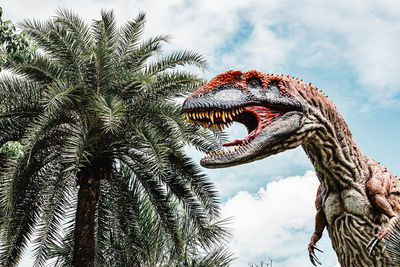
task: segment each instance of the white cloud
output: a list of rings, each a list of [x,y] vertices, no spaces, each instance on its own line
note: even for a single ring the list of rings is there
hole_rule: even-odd
[[[275,266],[310,266],[307,248],[314,226],[315,207],[314,202],[317,188],[319,183],[314,172],[308,171],[302,176],[293,176],[267,184],[266,188],[261,188],[257,194],[251,194],[245,191],[241,191],[222,205],[223,217],[233,217],[234,221],[231,226],[234,232],[234,237],[229,246],[239,259],[234,262],[233,266],[244,266],[251,261],[255,262],[272,258]],[[326,253],[319,255],[324,264],[334,265],[337,261],[325,233],[320,246]]]

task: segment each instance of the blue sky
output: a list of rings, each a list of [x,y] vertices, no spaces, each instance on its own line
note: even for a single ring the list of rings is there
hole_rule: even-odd
[[[266,1],[244,0],[219,1],[215,0],[192,1],[174,0],[170,1],[90,0],[52,1],[2,0],[4,17],[16,21],[26,18],[49,18],[59,6],[71,8],[88,20],[99,18],[101,8],[114,9],[120,24],[132,18],[140,11],[146,11],[148,20],[146,35],[150,36],[166,32],[173,36],[173,41],[166,49],[190,49],[202,53],[210,64],[208,72],[199,74],[208,79],[228,69],[248,70],[253,69],[269,73],[282,73],[298,77],[319,87],[331,98],[346,120],[357,142],[366,154],[379,161],[395,174],[400,174],[399,154],[400,150],[399,134],[400,130],[400,37],[400,2],[395,0],[372,1],[368,0],[303,1],[285,0],[270,0]],[[244,266],[251,260],[272,258],[275,266],[310,266],[306,249],[310,236],[313,231],[314,199],[318,182],[312,167],[302,149],[298,148],[257,162],[228,169],[206,170],[219,189],[223,202],[223,215],[236,217],[232,228],[236,231],[230,247],[239,258],[232,266]],[[326,232],[320,246],[326,252],[320,257],[325,266],[334,267],[337,263]],[[242,138],[245,134],[244,127],[236,126],[228,130],[232,137]],[[197,159],[203,156],[192,150],[188,151]]]

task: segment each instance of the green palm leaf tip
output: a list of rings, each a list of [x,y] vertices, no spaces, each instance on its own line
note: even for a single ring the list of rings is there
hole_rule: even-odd
[[[203,80],[181,67],[192,66],[201,70],[207,68],[203,56],[191,51],[179,51],[166,55],[162,55],[162,45],[170,40],[167,34],[143,40],[145,16],[142,12],[133,20],[118,28],[113,11],[102,11],[100,18],[89,24],[70,10],[59,9],[55,16],[44,22],[37,20],[25,20],[19,25],[39,48],[30,60],[23,62],[8,60],[5,66],[12,74],[0,77],[0,144],[18,140],[22,146],[22,153],[16,158],[1,157],[0,194],[0,266],[15,266],[29,242],[33,239],[35,266],[46,266],[48,259],[56,257],[58,262],[70,266],[76,253],[83,250],[76,241],[84,230],[79,224],[85,220],[90,224],[88,235],[94,257],[86,260],[88,265],[118,259],[114,266],[125,265],[129,262],[149,263],[157,261],[167,267],[167,262],[182,258],[189,240],[183,232],[182,214],[195,232],[195,245],[207,250],[227,233],[224,229],[214,231],[219,214],[218,197],[214,186],[183,151],[188,144],[202,151],[216,150],[220,142],[206,131],[184,122],[175,98],[189,93],[202,85]],[[88,207],[95,212],[76,219],[80,205],[89,204],[77,193],[88,187],[96,196]]]

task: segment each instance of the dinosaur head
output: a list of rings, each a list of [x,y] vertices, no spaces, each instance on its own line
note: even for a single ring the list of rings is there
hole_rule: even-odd
[[[291,91],[291,79],[282,75],[264,74],[254,70],[245,73],[230,70],[215,77],[201,88],[188,97],[183,104],[183,111],[187,120],[191,122],[215,130],[221,130],[235,122],[243,123],[248,131],[248,135],[242,139],[223,144],[226,149],[211,153],[201,160],[201,165],[208,168],[217,168],[233,166],[253,161],[298,146],[301,142],[295,133],[304,126],[304,105],[301,97],[299,97],[295,90]]]

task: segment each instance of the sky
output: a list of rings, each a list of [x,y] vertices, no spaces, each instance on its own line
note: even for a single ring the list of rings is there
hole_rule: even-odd
[[[317,86],[333,101],[347,122],[356,141],[366,154],[380,162],[395,174],[400,174],[400,145],[398,134],[400,130],[400,37],[400,1],[394,0],[373,1],[369,0],[302,0],[209,0],[195,1],[173,0],[167,1],[97,0],[63,0],[2,0],[0,4],[4,13],[3,18],[18,22],[25,18],[50,18],[58,7],[65,7],[73,10],[88,21],[100,18],[100,9],[113,9],[120,24],[132,19],[141,11],[147,12],[146,36],[169,33],[173,38],[166,50],[188,49],[202,53],[209,63],[208,71],[199,74],[207,80],[228,69],[248,70],[255,69],[266,73],[283,74],[298,77]],[[293,266],[311,266],[306,249],[312,233],[315,213],[314,200],[318,183],[313,167],[301,147],[249,164],[224,169],[204,170],[215,183],[221,195],[223,216],[235,218],[231,226],[235,234],[229,246],[238,258],[231,266],[247,266],[248,262],[272,259],[274,267]],[[318,255],[324,266],[333,267],[339,266],[326,231],[319,245],[325,252]],[[243,126],[235,125],[227,131],[233,138],[243,138],[246,134]],[[190,153],[197,161],[203,156],[198,152],[189,149]],[[29,251],[20,266],[30,266]]]

